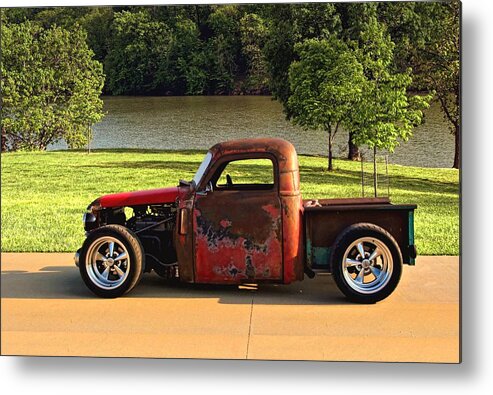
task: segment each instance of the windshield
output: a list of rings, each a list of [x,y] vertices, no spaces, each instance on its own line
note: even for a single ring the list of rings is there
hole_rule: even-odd
[[[201,180],[205,172],[205,171],[210,163],[212,158],[212,154],[208,151],[204,159],[198,169],[193,179],[195,186],[197,186]]]

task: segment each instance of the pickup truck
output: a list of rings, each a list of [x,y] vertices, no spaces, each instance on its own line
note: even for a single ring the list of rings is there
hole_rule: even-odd
[[[86,239],[75,255],[75,261],[84,282],[92,292],[101,297],[114,298],[129,292],[139,281],[143,273],[153,271],[164,278],[190,283],[231,284],[252,283],[276,283],[285,284],[313,277],[319,273],[331,273],[337,285],[350,301],[361,303],[375,303],[391,295],[400,280],[403,264],[414,265],[416,254],[414,242],[414,211],[417,205],[394,205],[386,198],[317,199],[303,200],[300,191],[300,178],[297,154],[292,144],[282,139],[264,138],[235,140],[214,145],[208,152],[191,181],[180,181],[178,186],[158,189],[104,195],[92,202],[83,217]]]

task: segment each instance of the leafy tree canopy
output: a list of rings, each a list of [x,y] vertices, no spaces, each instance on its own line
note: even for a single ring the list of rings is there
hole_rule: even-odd
[[[245,83],[245,90],[249,93],[264,93],[268,84],[269,77],[265,58],[262,49],[265,44],[267,33],[267,28],[266,23],[261,16],[254,13],[247,13],[240,21],[240,26],[242,47],[242,51],[246,59],[247,67],[247,79]]]
[[[328,131],[329,154],[328,169],[332,171],[332,146],[334,137],[338,130],[339,126],[347,124],[350,120],[353,108],[360,98],[364,81],[363,68],[354,54],[345,43],[333,36],[329,36],[325,39],[309,39],[295,45],[295,51],[299,57],[298,61],[293,62],[289,70],[289,79],[291,94],[288,100],[287,105],[292,121],[306,129],[316,129]]]
[[[89,126],[101,120],[103,116],[102,108],[103,102],[99,97],[104,83],[104,76],[101,64],[93,59],[93,53],[87,46],[85,33],[76,25],[71,32],[57,26],[47,29],[28,21],[20,24],[7,24],[2,27],[2,93],[1,120],[2,132],[8,149],[45,149],[50,144],[64,139],[70,147],[80,147],[87,143]]]
[[[170,50],[170,54],[166,63],[160,65],[159,77],[169,89],[176,93],[191,95],[199,95],[205,92],[207,82],[206,65],[207,59],[203,50],[203,43],[199,40],[200,32],[196,24],[191,20],[187,18],[180,18],[176,23],[172,35],[172,41]]]
[[[213,35],[208,43],[209,67],[209,72],[212,92],[220,94],[229,93],[234,89],[235,75],[239,69],[241,50],[240,45],[241,41],[240,30],[240,21],[242,13],[237,5],[225,5],[223,6],[215,6],[214,11],[210,14],[207,22],[213,33]]]
[[[412,134],[413,128],[421,123],[423,115],[422,110],[428,107],[431,96],[408,95],[407,91],[412,82],[410,69],[403,73],[399,73],[394,70],[394,45],[384,25],[378,21],[374,16],[370,16],[367,22],[362,24],[360,36],[355,49],[358,58],[363,67],[365,78],[360,99],[354,107],[348,125],[353,133],[353,138],[356,143],[361,145],[365,144],[372,148],[392,150],[402,141],[407,141]]]
[[[417,85],[424,90],[434,90],[439,101],[445,118],[449,123],[450,132],[455,135],[455,153],[453,167],[459,168],[460,164],[460,43],[460,3],[456,1],[438,3],[432,3],[421,5],[422,27],[426,39],[421,42],[416,43],[416,50],[413,57],[413,62],[416,66],[415,70]]]
[[[289,73],[292,63],[300,60],[300,52],[295,49],[296,45],[310,39],[325,40],[341,39],[363,68],[364,82],[359,109],[355,104],[349,139],[349,153],[354,146],[353,142],[392,149],[397,141],[408,138],[413,126],[422,120],[421,112],[430,98],[411,95],[411,91],[435,92],[456,141],[454,168],[460,164],[460,81],[459,42],[460,2],[453,0],[449,2],[430,2],[316,3],[282,4],[88,7],[26,8],[1,9],[0,13],[5,25],[11,26],[29,21],[41,28],[49,30],[56,27],[67,29],[79,24],[87,33],[84,38],[98,60],[102,62],[107,76],[104,89],[107,94],[172,95],[270,93],[282,103],[288,118],[295,116],[295,106],[287,103],[293,92]]]
[[[109,90],[115,94],[141,94],[155,91],[161,82],[156,76],[159,69],[166,62],[171,45],[171,34],[167,25],[162,22],[152,20],[149,13],[142,11],[136,12],[122,11],[114,15],[114,21],[112,25],[112,38],[110,42],[110,49],[106,59],[107,81]]]
[[[295,45],[307,39],[314,38],[324,38],[337,33],[340,29],[340,20],[334,5],[329,3],[306,3],[304,4],[271,4],[268,9],[268,17],[269,25],[268,34],[264,48],[265,55],[270,76],[270,87],[274,97],[284,104],[287,117],[290,118],[289,107],[285,105],[290,95],[290,84],[288,78],[289,69],[292,62],[296,60]]]

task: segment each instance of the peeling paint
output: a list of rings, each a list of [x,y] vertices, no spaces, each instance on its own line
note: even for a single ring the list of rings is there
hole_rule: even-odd
[[[215,190],[205,194],[194,194],[190,217],[193,240],[193,266],[194,282],[213,283],[240,283],[246,281],[263,281],[288,283],[303,279],[303,262],[302,203],[299,187],[299,175],[297,155],[292,144],[282,139],[243,139],[218,144],[211,148],[212,160],[197,190],[203,190],[209,179],[227,158],[227,161],[250,158],[267,157],[273,161],[275,172],[274,188],[270,190]],[[190,238],[178,238],[179,246],[184,248],[190,242]],[[184,253],[186,265],[190,264],[189,255]]]
[[[200,210],[196,208],[194,213],[196,267],[197,282],[220,282],[239,283],[246,280],[282,280],[282,244],[277,232],[280,228],[281,220],[278,209],[272,208],[267,211],[269,215],[267,222],[255,221],[252,215],[249,228],[240,220],[236,227],[234,212],[227,220],[223,219],[217,222],[211,219]],[[272,218],[271,214],[278,214]]]

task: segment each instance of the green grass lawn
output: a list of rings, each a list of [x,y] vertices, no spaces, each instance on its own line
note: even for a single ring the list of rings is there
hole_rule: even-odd
[[[84,238],[84,233],[81,218],[88,204],[102,194],[175,185],[181,177],[190,181],[203,158],[205,152],[183,151],[98,150],[91,153],[68,151],[29,153],[7,153],[1,155],[1,246],[3,252],[71,252],[79,248]],[[420,168],[392,165],[388,167],[391,180],[391,200],[395,203],[418,203],[415,220],[416,244],[421,255],[457,255],[459,251],[459,174],[457,170]],[[301,186],[304,198],[359,197],[361,193],[360,172],[360,163],[341,160],[335,160],[336,171],[332,173],[325,172],[326,158],[300,156]],[[256,170],[254,166],[249,169],[251,178],[256,178]]]

